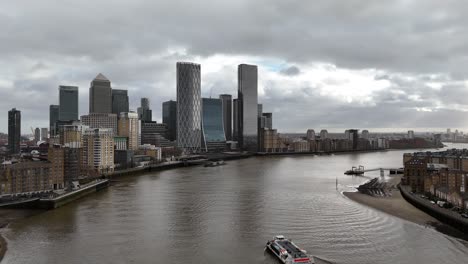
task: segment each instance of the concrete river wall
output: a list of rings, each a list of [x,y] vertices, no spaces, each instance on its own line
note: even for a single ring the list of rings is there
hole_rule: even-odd
[[[460,214],[438,206],[429,202],[427,199],[422,198],[416,194],[412,194],[407,186],[399,186],[402,196],[410,203],[416,207],[437,219],[444,223],[454,227],[458,229],[467,234],[468,234],[468,219],[463,218]]]
[[[44,209],[48,210],[57,208],[79,199],[92,193],[94,193],[109,186],[109,180],[100,180],[97,182],[89,185],[82,188],[60,196],[55,198],[45,199],[40,199],[36,204],[36,208],[40,209]]]

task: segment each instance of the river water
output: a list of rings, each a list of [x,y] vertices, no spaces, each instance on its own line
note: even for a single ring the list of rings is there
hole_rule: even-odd
[[[340,191],[352,189],[368,178],[342,175],[344,171],[355,165],[363,165],[367,168],[382,167],[402,167],[402,150],[384,152],[322,156],[258,157],[228,162],[225,166],[211,168],[199,167],[184,168],[119,179],[112,187],[56,210],[45,212],[12,224],[3,233],[9,244],[3,263],[252,263],[280,263],[269,254],[264,254],[264,243],[276,234],[282,234],[292,239],[311,254],[336,263],[468,263],[468,247],[466,243],[428,228],[383,213],[359,204],[343,196]]]

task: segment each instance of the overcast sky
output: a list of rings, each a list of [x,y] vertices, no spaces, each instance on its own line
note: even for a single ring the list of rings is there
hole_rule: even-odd
[[[202,64],[202,95],[216,97],[223,92],[237,96],[237,65],[241,63],[257,64],[259,68],[259,102],[264,104],[264,112],[273,112],[273,125],[281,132],[304,132],[308,128],[340,131],[346,128],[369,129],[373,131],[397,130],[413,128],[418,132],[427,129],[468,128],[468,28],[468,2],[447,0],[396,1],[326,0],[260,0],[212,1],[174,0],[169,1],[117,0],[27,0],[0,0],[0,113],[0,131],[7,132],[7,111],[14,106],[22,111],[22,132],[29,133],[31,127],[48,127],[48,109],[50,104],[58,104],[58,85],[78,85],[80,95],[80,115],[88,113],[88,94],[90,81],[101,72],[111,80],[113,89],[129,89],[130,109],[137,109],[141,97],[150,97],[154,120],[161,121],[161,102],[176,98],[175,70],[177,61],[190,61]]]

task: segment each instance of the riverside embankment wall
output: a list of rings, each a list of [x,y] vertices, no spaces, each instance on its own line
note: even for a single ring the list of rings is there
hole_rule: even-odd
[[[37,208],[44,209],[48,210],[57,208],[79,199],[92,193],[94,193],[109,186],[109,180],[101,180],[96,183],[89,186],[84,187],[80,189],[55,198],[49,199],[40,199],[37,203]]]
[[[444,223],[454,227],[467,234],[468,234],[468,219],[461,217],[458,213],[451,211],[447,209],[441,208],[436,205],[431,203],[426,199],[422,198],[415,194],[411,194],[409,190],[406,186],[398,186],[404,199],[416,207],[437,219]]]

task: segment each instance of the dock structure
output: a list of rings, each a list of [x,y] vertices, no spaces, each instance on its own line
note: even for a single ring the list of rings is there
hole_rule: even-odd
[[[361,185],[357,188],[359,192],[365,194],[373,196],[382,196],[380,197],[392,196],[392,186],[390,186],[385,182],[380,182],[378,178],[375,178]]]
[[[364,166],[360,165],[359,166],[359,167],[352,166],[351,170],[346,171],[344,174],[351,175],[361,175],[365,173],[365,172],[380,171],[380,174],[383,178],[384,174],[384,171],[389,171],[390,174],[403,174],[403,168],[379,168],[365,169]]]

